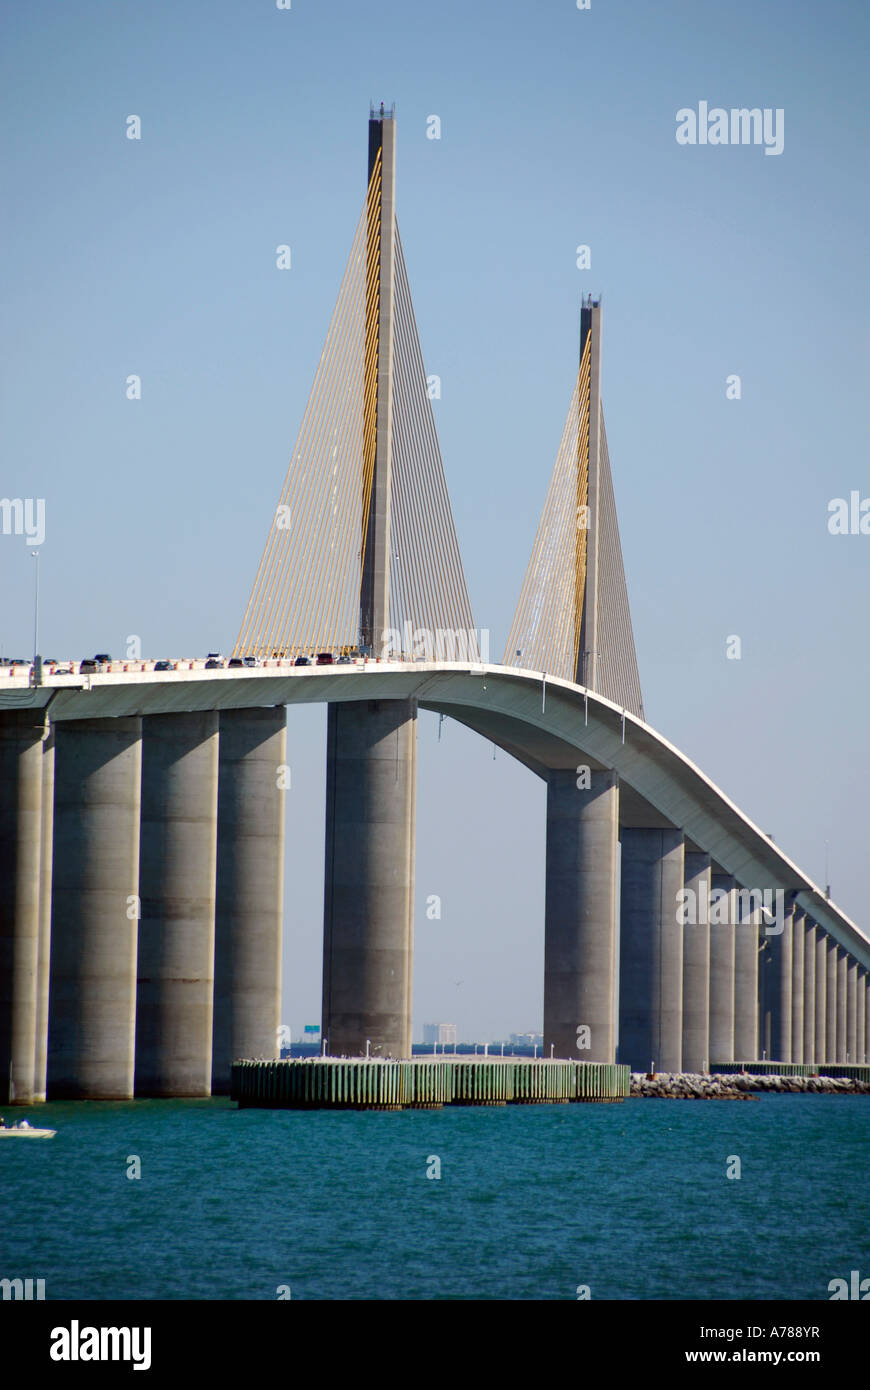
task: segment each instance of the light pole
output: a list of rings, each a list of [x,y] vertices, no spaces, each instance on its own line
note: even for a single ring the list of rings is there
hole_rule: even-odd
[[[38,628],[39,606],[39,558],[40,552],[36,550],[30,553],[36,561],[35,578],[34,628],[34,663],[35,665],[38,652]]]

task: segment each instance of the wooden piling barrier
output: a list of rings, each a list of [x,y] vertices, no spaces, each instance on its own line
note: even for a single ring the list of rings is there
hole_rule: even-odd
[[[557,1060],[477,1057],[425,1058],[394,1060],[325,1057],[276,1061],[244,1060],[232,1064],[231,1097],[242,1108],[397,1110],[403,1108],[438,1108],[445,1105],[551,1104],[573,1102],[618,1102],[629,1094],[629,1067],[622,1065]]]

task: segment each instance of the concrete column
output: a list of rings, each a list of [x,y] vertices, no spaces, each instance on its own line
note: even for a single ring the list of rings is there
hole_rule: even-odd
[[[35,1059],[37,1016],[43,762],[44,710],[4,710],[0,716],[0,1102],[30,1104],[35,1099]]]
[[[803,1003],[803,1046],[802,1059],[804,1063],[811,1064],[815,1062],[815,978],[816,956],[816,929],[810,919],[803,915],[800,928],[803,939],[804,960]]]
[[[837,944],[830,936],[826,936],[826,1023],[825,1032],[826,1062],[837,1062],[837,1014],[838,992],[838,959]]]
[[[141,918],[139,922],[135,1091],[137,1096],[207,1096],[211,1093],[218,773],[218,712],[149,715],[143,719],[140,867]]]
[[[329,1055],[365,1055],[367,1039],[373,1056],[411,1057],[415,798],[416,786],[416,701],[386,700],[331,704],[328,713],[323,999],[322,1037],[327,1040]]]
[[[759,943],[757,989],[758,1013],[758,1058],[764,1062],[772,1059],[772,1015],[768,996],[770,992],[769,981],[773,959],[771,949],[771,942],[763,935],[763,922],[759,917]]]
[[[856,1040],[857,1060],[859,1065],[866,1064],[867,1057],[866,1046],[866,1000],[867,992],[866,987],[867,975],[863,968],[859,967],[857,983],[857,1036]]]
[[[858,963],[852,956],[847,956],[846,967],[847,971],[846,980],[846,1060],[854,1066],[858,1060]]]
[[[838,946],[837,951],[837,1003],[836,1026],[836,1062],[845,1063],[847,1059],[847,1001],[848,957],[843,948]]]
[[[683,994],[682,1071],[695,1073],[709,1070],[710,1054],[710,946],[711,930],[709,920],[711,881],[711,862],[708,854],[688,850],[685,854],[685,889],[692,895],[686,899],[683,932]]]
[[[47,1093],[47,1072],[50,972],[54,790],[55,742],[54,727],[50,725],[43,747],[42,832],[40,887],[40,913],[34,1082],[34,1100],[45,1101]]]
[[[870,975],[868,975],[865,996],[865,1062],[870,1065]]]
[[[280,1023],[285,803],[286,711],[284,706],[219,711],[219,747],[212,1084],[213,1094],[228,1094],[231,1064],[236,1058],[276,1058]]]
[[[735,1061],[734,1041],[735,904],[735,881],[731,875],[713,873],[712,878],[710,919],[710,1062],[717,1064]]]
[[[822,928],[816,924],[815,1013],[815,1063],[821,1063],[827,1060],[827,937]]]
[[[791,988],[792,1010],[791,1062],[800,1063],[805,1061],[805,1037],[806,1025],[805,1006],[806,984],[806,945],[805,914],[796,908],[792,910],[792,965]]]
[[[759,1059],[761,1050],[759,1046],[759,949],[761,944],[760,931],[760,910],[741,899],[738,891],[738,908],[735,932],[735,1053],[737,1061],[754,1061]]]
[[[48,1076],[48,1099],[127,1099],[133,1097],[141,754],[141,721],[140,717],[57,722],[55,726],[55,781]]]
[[[619,797],[616,775],[608,771],[590,772],[590,788],[578,788],[575,770],[554,770],[549,773],[547,805],[544,1000],[544,1056],[549,1056],[551,1044],[557,1057],[603,1062],[615,1061],[615,988],[616,984]]]
[[[685,866],[683,835],[678,829],[622,828],[619,1059],[634,1071],[646,1071],[654,1060],[658,1071],[680,1072],[682,1065],[682,1015],[683,927],[678,917],[679,895],[684,886]]]
[[[764,1018],[769,1019],[769,1027],[765,1027],[763,1051],[767,1051],[767,1059],[787,1063],[793,1062],[794,993],[793,988],[794,954],[794,913],[789,911],[784,917],[782,932],[764,933],[765,924],[762,918],[762,943],[769,958],[764,967],[766,973]],[[797,959],[802,963],[800,947],[804,944],[801,935]],[[801,978],[799,993],[802,1007],[803,994]]]

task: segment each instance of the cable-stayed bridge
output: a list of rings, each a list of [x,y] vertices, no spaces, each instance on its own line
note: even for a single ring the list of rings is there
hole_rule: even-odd
[[[547,782],[544,1054],[678,1071],[753,1060],[862,1065],[870,1060],[870,942],[864,933],[694,765],[644,721],[601,396],[601,303],[588,298],[581,308],[580,368],[502,663],[493,665],[472,616],[431,407],[396,213],[394,112],[370,116],[366,195],[315,381],[241,624],[231,667],[199,660],[52,671],[34,666],[0,675],[0,1071],[8,1101],[225,1093],[233,1058],[275,1056],[279,1029],[287,705],[328,703],[322,1036],[330,1054],[408,1057],[411,1047],[417,710],[450,715],[504,749]]]

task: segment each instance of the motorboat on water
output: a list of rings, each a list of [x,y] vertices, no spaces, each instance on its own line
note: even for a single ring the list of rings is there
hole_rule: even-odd
[[[53,1137],[57,1134],[54,1129],[32,1127],[26,1119],[20,1120],[11,1126],[7,1127],[4,1119],[0,1116],[0,1138],[13,1137],[35,1139],[45,1139]]]

